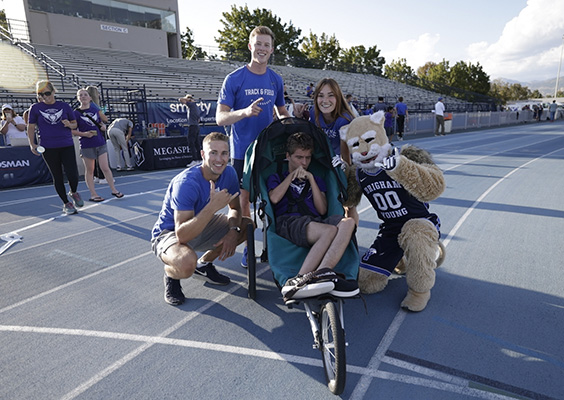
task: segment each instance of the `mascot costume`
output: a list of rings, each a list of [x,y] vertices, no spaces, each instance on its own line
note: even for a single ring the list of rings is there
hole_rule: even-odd
[[[400,151],[389,143],[384,127],[384,113],[380,111],[369,116],[357,117],[340,131],[341,139],[346,142],[350,150],[352,165],[347,170],[349,198],[345,206],[357,206],[363,193],[366,196],[382,221],[377,237],[361,259],[359,275],[359,286],[363,294],[369,294],[381,291],[385,288],[389,277],[394,270],[398,273],[405,273],[408,291],[400,307],[415,312],[422,311],[428,303],[435,280],[435,270],[444,260],[445,250],[439,239],[440,222],[437,215],[429,212],[428,202],[438,198],[446,188],[443,173],[433,161],[431,155],[426,151],[410,145],[403,146]]]

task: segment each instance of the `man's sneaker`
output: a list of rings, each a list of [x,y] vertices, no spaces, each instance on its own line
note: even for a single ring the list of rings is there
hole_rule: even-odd
[[[177,306],[183,304],[185,300],[185,296],[184,295],[180,284],[180,280],[175,279],[168,277],[165,273],[164,278],[164,284],[165,288],[164,297],[165,302],[171,305]]]
[[[195,279],[203,280],[209,283],[217,285],[226,285],[230,283],[230,278],[226,276],[219,273],[216,269],[212,262],[210,262],[202,266],[196,268],[193,275]]]
[[[323,294],[328,293],[335,288],[336,273],[328,268],[322,269],[307,273],[301,276],[299,275],[288,280],[282,288],[281,292],[284,297],[284,301],[286,302],[290,299],[297,299],[317,296]]]
[[[244,268],[248,268],[248,253],[247,246],[245,246],[243,251],[243,255],[241,261],[241,266]]]
[[[338,274],[338,278],[334,281],[335,285],[334,289],[329,292],[329,294],[339,297],[347,298],[349,297],[353,297],[360,293],[360,290],[357,281],[353,280],[347,280]]]
[[[68,215],[78,213],[77,209],[75,207],[72,202],[67,202],[69,203],[64,204],[63,208],[63,212]]]
[[[71,197],[73,204],[74,202],[75,207],[83,207],[84,203],[79,193],[78,192],[72,193],[72,191],[69,191],[68,195]]]

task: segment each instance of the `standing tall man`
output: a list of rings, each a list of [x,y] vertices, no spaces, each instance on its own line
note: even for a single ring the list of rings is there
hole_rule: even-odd
[[[434,109],[436,119],[435,136],[439,136],[439,127],[441,127],[441,135],[445,136],[445,131],[444,116],[445,106],[443,101],[443,97],[439,97]]]
[[[245,153],[249,145],[256,139],[260,132],[273,121],[273,113],[275,109],[279,117],[282,116],[291,117],[285,107],[284,92],[284,84],[282,78],[268,67],[268,61],[274,50],[274,35],[270,28],[263,26],[258,26],[250,32],[248,47],[251,53],[251,60],[248,64],[235,70],[226,77],[219,95],[216,116],[216,121],[218,126],[232,125],[231,138],[233,150],[233,164],[240,182],[242,181]],[[241,188],[240,198],[243,216],[250,216],[249,192]],[[247,248],[245,247],[242,262],[243,267],[247,265]]]
[[[192,159],[191,163],[186,166],[190,167],[196,164],[201,160],[200,154],[200,144],[199,139],[200,129],[199,125],[200,119],[200,109],[194,100],[193,95],[188,94],[184,97],[178,99],[180,103],[187,105],[187,118],[189,127],[188,130],[188,145],[191,153]]]

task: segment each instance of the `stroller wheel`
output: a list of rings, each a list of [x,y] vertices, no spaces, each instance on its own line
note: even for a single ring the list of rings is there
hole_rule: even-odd
[[[321,346],[320,346],[326,378],[328,383],[328,387],[333,394],[338,395],[344,391],[346,380],[346,355],[344,331],[342,327],[336,305],[332,300],[326,300],[320,311]]]

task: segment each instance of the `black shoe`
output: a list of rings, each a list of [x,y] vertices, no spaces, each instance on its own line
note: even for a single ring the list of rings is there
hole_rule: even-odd
[[[203,266],[196,268],[193,275],[193,278],[203,280],[209,283],[217,285],[226,285],[230,283],[230,278],[226,276],[219,273],[216,269],[213,263],[209,262]]]
[[[296,299],[312,297],[327,293],[328,293],[335,288],[334,281],[337,277],[334,271],[328,268],[325,268],[307,273],[302,276],[298,275],[296,277],[288,279],[288,280],[282,288],[281,292],[286,303],[291,299]]]
[[[334,289],[328,293],[337,297],[342,297],[344,298],[353,297],[360,293],[360,290],[357,281],[353,280],[347,280],[341,277],[337,277],[339,278],[334,281],[335,285]]]
[[[185,299],[180,283],[180,280],[175,279],[168,277],[165,273],[164,278],[164,283],[165,289],[164,298],[166,303],[176,306],[184,303]]]

